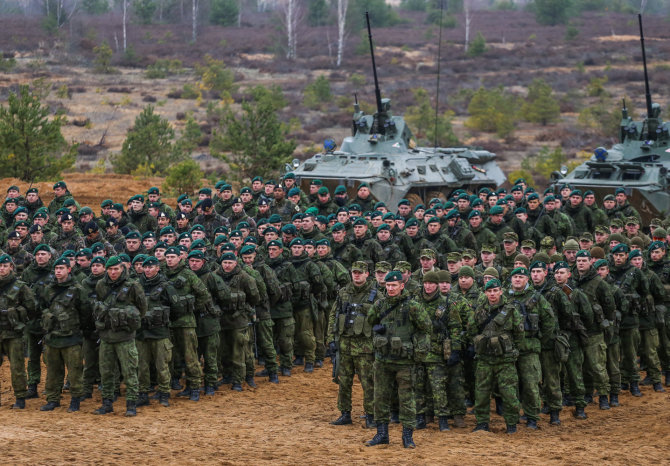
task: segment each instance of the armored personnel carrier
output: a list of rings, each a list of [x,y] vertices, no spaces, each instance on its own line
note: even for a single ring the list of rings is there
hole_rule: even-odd
[[[393,116],[389,99],[382,99],[378,83],[369,21],[368,17],[368,27],[376,96],[377,112],[372,115],[366,115],[355,101],[352,128],[352,136],[344,138],[338,150],[332,141],[327,141],[323,153],[317,154],[301,163],[297,159],[293,161],[293,172],[304,192],[312,180],[319,179],[332,191],[339,184],[346,186],[350,198],[354,198],[359,185],[363,182],[368,183],[371,192],[375,198],[388,204],[391,209],[403,198],[409,199],[412,206],[434,197],[446,199],[454,189],[465,188],[475,192],[483,186],[495,188],[507,180],[495,160],[497,155],[485,150],[477,150],[464,147],[451,148],[437,147],[417,147],[410,129],[402,116]]]
[[[622,112],[622,118],[619,128],[619,143],[608,149],[601,147],[596,149],[590,159],[569,173],[564,169],[552,175],[555,189],[567,183],[573,188],[593,190],[599,199],[608,194],[613,194],[617,188],[622,187],[626,190],[629,202],[639,211],[644,224],[648,224],[652,218],[667,215],[670,210],[670,176],[668,172],[670,165],[670,125],[660,118],[661,109],[659,104],[652,103],[648,77],[641,15],[638,15],[644,69],[647,115],[642,121],[634,121],[629,115],[624,101]]]

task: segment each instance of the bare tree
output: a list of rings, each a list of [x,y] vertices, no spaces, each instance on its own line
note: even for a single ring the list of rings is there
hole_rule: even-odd
[[[336,66],[340,67],[342,60],[346,33],[345,32],[346,20],[348,5],[348,0],[338,0],[337,5],[338,38],[337,59]]]
[[[471,22],[473,14],[472,4],[472,0],[464,0],[463,5],[465,20],[465,39],[464,50],[466,54],[469,48],[470,36],[470,30]]]
[[[283,0],[282,4],[283,18],[284,24],[286,28],[287,38],[287,59],[292,60],[297,58],[297,43],[298,27],[304,15],[304,5],[298,0]]]
[[[126,51],[127,47],[127,14],[128,0],[123,0],[122,4],[123,8],[122,27],[123,31],[123,48],[124,52]]]
[[[199,10],[199,0],[192,0],[192,41],[194,44],[197,40],[197,22]]]

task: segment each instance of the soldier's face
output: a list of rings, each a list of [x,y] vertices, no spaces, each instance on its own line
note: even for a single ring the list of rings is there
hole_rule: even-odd
[[[447,282],[439,282],[438,287],[439,285],[440,293],[445,294],[449,293],[451,289],[451,283]]]
[[[438,287],[438,283],[428,282],[424,282],[423,285],[423,289],[426,294],[430,295],[437,291]]]
[[[495,253],[487,251],[482,251],[481,254],[482,262],[489,264],[493,261],[495,260]]]
[[[545,269],[539,268],[534,268],[530,270],[531,276],[531,278],[534,284],[537,285],[541,284],[544,280],[546,276],[547,273]]]
[[[490,218],[492,223],[497,225],[501,223],[503,220],[503,214],[494,214],[496,215],[492,215],[488,218]]]
[[[369,197],[370,193],[369,189],[366,187],[360,187],[358,191],[358,197],[360,197],[362,199],[366,199]]]
[[[193,240],[204,239],[205,237],[206,236],[204,231],[198,230],[193,230],[191,233],[192,238]]]
[[[157,275],[160,269],[161,268],[157,265],[148,265],[150,266],[143,267],[143,272],[146,278],[150,279]]]
[[[98,262],[95,262],[97,263],[91,265],[91,273],[96,276],[100,276],[101,275],[105,272],[105,265]]]
[[[79,266],[83,268],[88,268],[86,267],[90,266],[91,259],[86,256],[80,256],[76,258],[76,261]]]
[[[461,266],[461,262],[459,261],[455,262],[451,261],[447,261],[447,268],[449,272],[453,274],[458,272]]]
[[[224,272],[228,273],[233,271],[237,265],[237,261],[233,260],[225,260],[221,262],[222,270],[223,268]]]
[[[40,250],[42,251],[38,251],[35,255],[35,259],[37,263],[39,266],[43,266],[47,264],[50,260],[51,258],[51,254],[46,251]]]
[[[7,240],[7,241],[11,249],[16,249],[20,246],[21,240],[20,238],[11,238]]]
[[[281,248],[277,246],[272,246],[268,248],[268,254],[270,258],[274,259],[278,257],[282,254],[282,248]]]
[[[309,245],[305,245],[304,248],[305,252],[307,253],[309,257],[313,257],[314,254],[316,250],[314,246],[307,244]]]
[[[74,222],[71,220],[66,220],[61,223],[62,230],[65,232],[69,232],[73,230],[74,226]]]
[[[393,281],[391,282],[386,282],[386,289],[388,296],[392,297],[399,296],[404,288],[404,283],[399,281]]]
[[[303,231],[307,232],[311,232],[313,229],[314,225],[314,221],[312,217],[304,217],[301,222],[301,227]]]
[[[66,265],[59,265],[54,267],[54,275],[57,280],[57,281],[62,282],[67,279],[68,276],[70,272],[70,267]]]
[[[528,205],[531,210],[534,210],[538,208],[539,204],[539,200],[537,199],[533,199],[528,201]]]
[[[411,237],[415,237],[418,232],[418,226],[414,225],[408,227],[406,227],[405,232]]]
[[[200,270],[203,266],[205,261],[201,259],[197,258],[189,258],[188,261],[189,267],[192,271],[196,271]]]
[[[472,286],[474,283],[474,279],[473,277],[465,276],[460,276],[458,279],[459,283],[459,287],[464,290],[469,290]]]
[[[159,261],[163,261],[165,258],[165,248],[160,248],[153,251],[154,255]]]
[[[32,203],[37,202],[39,198],[38,194],[36,193],[31,192],[26,195],[26,198],[27,202]]]
[[[651,260],[655,261],[659,261],[662,260],[662,259],[665,254],[665,250],[661,248],[658,248],[651,251],[650,256]]]
[[[144,246],[147,250],[151,250],[156,244],[156,242],[155,238],[149,237],[142,241]]]
[[[592,194],[590,194],[584,197],[584,203],[588,206],[592,206],[595,202],[595,196]]]
[[[310,190],[310,194],[316,194],[320,188],[320,186],[318,185],[310,185],[309,190]]]
[[[469,220],[470,226],[474,228],[478,228],[480,226],[482,222],[482,217],[479,215],[478,215],[471,217]]]
[[[490,288],[484,291],[490,305],[493,305],[498,304],[502,295],[502,288],[500,287],[496,287],[494,288]]]
[[[43,226],[47,223],[47,219],[41,217],[37,217],[33,219],[33,224],[37,224]]]
[[[274,186],[272,184],[268,184],[264,186],[264,192],[267,197],[269,197],[273,195],[274,190]]]
[[[609,273],[609,269],[608,266],[602,266],[597,269],[597,271],[598,275],[603,279],[605,279]]]
[[[627,232],[631,235],[633,235],[637,233],[639,229],[639,225],[638,225],[635,223],[631,222],[626,224],[626,228]]]
[[[428,223],[427,228],[428,232],[432,235],[437,234],[439,231],[441,227],[440,223],[438,222],[430,222],[432,223]]]
[[[292,255],[295,257],[297,257],[301,256],[305,249],[303,245],[296,245],[298,244],[295,245],[290,247]]]
[[[616,203],[616,201],[612,200],[606,200],[602,202],[605,209],[610,210],[614,208]]]
[[[250,253],[242,255],[242,259],[245,264],[251,267],[253,265],[256,255],[255,251],[254,253]]]
[[[591,263],[589,258],[587,257],[580,257],[576,259],[576,267],[579,272],[585,272],[591,267]]]
[[[167,254],[169,255],[165,255],[165,258],[167,266],[171,268],[175,267],[179,264],[180,260],[180,255],[174,254]]]
[[[345,230],[337,230],[339,231],[334,231],[332,232],[333,240],[338,243],[342,242],[344,239],[346,232]]]
[[[127,250],[133,252],[133,251],[137,251],[140,247],[141,243],[139,239],[126,239],[126,246]]]
[[[62,187],[58,187],[53,189],[55,197],[61,197],[66,194],[66,189]]]
[[[380,271],[375,271],[375,279],[380,286],[385,286],[385,277],[387,273],[388,272],[384,271],[378,270]]]
[[[369,272],[366,272],[358,270],[354,270],[353,272],[352,270],[352,279],[353,283],[357,286],[360,286],[364,284],[367,280],[369,276]]]
[[[8,276],[11,272],[13,269],[13,265],[10,261],[6,263],[1,263],[0,266],[0,278],[4,278]]]
[[[281,188],[277,188],[273,190],[274,199],[277,200],[281,200],[285,197],[285,193],[283,189]]]
[[[354,233],[356,237],[360,238],[364,236],[367,230],[367,226],[365,225],[355,225],[353,229],[354,229]]]
[[[564,252],[563,253],[565,257],[567,262],[571,264],[575,263],[577,251],[575,250],[564,250]]]
[[[641,269],[643,265],[644,260],[643,257],[639,256],[638,256],[631,259],[630,260],[631,265],[635,266],[636,268]]]
[[[409,205],[403,204],[398,206],[398,213],[403,216],[405,216],[409,215],[411,211],[411,207]]]
[[[503,243],[504,248],[507,253],[510,254],[514,251],[516,250],[518,243],[515,241],[505,240]]]
[[[615,197],[617,204],[622,205],[626,202],[626,195],[623,193],[619,193],[618,195],[617,193]]]
[[[515,291],[519,291],[523,290],[526,286],[528,282],[528,276],[518,273],[511,277],[511,283],[512,287]]]
[[[596,242],[600,244],[604,243],[607,239],[608,235],[598,231],[596,231],[595,234],[595,238]]]
[[[378,239],[383,242],[385,242],[389,240],[391,235],[390,230],[389,230],[383,229],[385,230],[380,230],[377,234]]]
[[[433,258],[426,256],[420,258],[421,267],[425,270],[431,270],[435,263],[435,261]]]
[[[383,222],[383,220],[381,216],[374,216],[376,217],[372,217],[371,220],[372,225],[376,228],[380,226]]]
[[[252,189],[257,192],[261,190],[262,186],[262,182],[258,180],[252,182]]]
[[[562,285],[566,283],[570,277],[571,275],[570,269],[564,267],[557,270],[554,270],[553,273],[555,279],[558,284]]]
[[[125,268],[125,266],[121,264],[118,264],[113,266],[107,267],[106,272],[109,277],[112,281],[116,281],[121,275],[123,272]]]

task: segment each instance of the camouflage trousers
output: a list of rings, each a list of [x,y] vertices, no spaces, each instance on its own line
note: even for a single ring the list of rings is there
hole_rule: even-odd
[[[269,374],[276,374],[278,369],[277,356],[273,340],[273,329],[274,323],[272,319],[264,319],[256,322],[256,335],[259,357],[264,359],[265,363],[265,368]]]
[[[560,379],[561,363],[556,357],[553,350],[542,350],[540,357],[542,372],[542,381],[543,397],[550,410],[560,411],[562,408],[562,401],[563,397],[561,389]]]
[[[60,401],[66,367],[70,384],[70,393],[72,397],[81,397],[83,394],[82,382],[83,378],[83,365],[81,349],[81,345],[78,344],[63,348],[57,348],[46,345],[45,352],[45,359],[47,367],[46,381],[45,385],[46,393],[46,398],[48,402],[58,402]]]
[[[82,346],[82,356],[84,361],[83,372],[83,387],[84,393],[93,393],[93,386],[100,381],[99,358],[99,345],[98,340],[85,337]]]
[[[565,390],[574,400],[576,407],[585,407],[586,403],[584,399],[585,390],[583,374],[584,353],[579,343],[575,340],[571,339],[570,344],[570,353],[567,361],[564,366],[565,370]]]
[[[659,330],[659,346],[658,353],[662,371],[666,371],[670,370],[670,310],[667,310],[665,316],[665,324],[663,328]]]
[[[328,316],[324,310],[319,309],[317,319],[313,319],[313,328],[315,339],[315,360],[319,360],[323,361],[325,357],[325,337],[326,329],[328,322]]]
[[[476,363],[474,358],[471,358],[464,354],[461,364],[463,368],[463,378],[464,382],[463,384],[465,395],[468,399],[474,403],[475,383],[475,373]]]
[[[590,335],[588,345],[583,349],[584,355],[584,360],[583,369],[585,376],[584,378],[590,380],[598,395],[608,395],[610,387],[606,368],[607,354],[607,346],[604,340],[604,334],[600,333],[595,335]]]
[[[647,375],[653,383],[661,382],[660,361],[658,356],[659,340],[659,334],[658,329],[654,328],[652,329],[640,330],[641,342],[639,351],[641,362],[645,365]]]
[[[629,329],[620,329],[620,342],[621,360],[620,365],[621,379],[622,383],[639,382],[640,378],[638,368],[637,358],[640,341],[640,334],[638,328],[633,328]]]
[[[255,333],[255,326],[253,327],[249,326],[249,338],[246,345],[245,350],[245,377],[247,378],[251,377],[252,379],[255,375],[255,356],[257,344],[257,336]]]
[[[146,393],[150,391],[151,387],[151,365],[156,366],[156,379],[159,392],[169,393],[170,389],[170,374],[169,365],[172,354],[172,344],[169,338],[163,338],[161,339],[154,339],[136,340],[136,345],[138,353],[139,366],[138,375],[140,393]]]
[[[416,405],[414,389],[414,368],[413,364],[398,364],[398,363],[375,360],[373,365],[374,375],[374,408],[375,420],[379,423],[388,424],[390,419],[391,398],[393,394],[393,381],[397,382],[397,394],[399,401],[399,420],[403,427],[414,429],[416,426]]]
[[[293,317],[273,319],[274,325],[273,331],[274,335],[274,340],[279,350],[279,363],[280,367],[290,369],[292,366],[294,354],[294,345],[295,321]]]
[[[301,310],[294,310],[295,328],[295,354],[304,356],[305,363],[314,363],[315,359],[316,340],[315,338],[312,313],[309,307]]]
[[[101,377],[103,386],[102,393],[103,399],[113,399],[115,386],[115,377],[117,362],[120,366],[121,372],[126,388],[126,401],[136,401],[139,387],[138,376],[138,366],[139,362],[138,351],[134,339],[125,342],[111,343],[101,341],[99,349],[99,361]]]
[[[528,419],[539,420],[541,405],[540,385],[542,378],[542,370],[540,360],[540,355],[537,353],[525,353],[519,355],[517,362],[519,392],[521,404],[524,414]],[[503,387],[500,387],[501,392]]]
[[[221,363],[221,372],[224,377],[232,376],[232,383],[242,383],[246,374],[246,365],[247,347],[249,340],[249,326],[239,329],[225,329],[221,331],[221,339],[220,343],[221,353],[221,357],[219,360]]]
[[[363,390],[363,407],[366,414],[374,414],[374,354],[370,353],[363,353],[355,355],[348,353],[340,352],[339,355],[340,360],[338,373],[339,381],[338,400],[337,404],[340,411],[352,411],[352,390],[355,374],[357,374]]]
[[[606,358],[607,356],[606,367],[609,379],[610,390],[610,394],[618,394],[620,391],[621,382],[620,359],[620,342],[616,340],[616,343],[611,343],[607,345],[607,351]]]
[[[23,338],[0,339],[0,354],[4,354],[8,357],[10,365],[11,381],[14,394],[16,398],[25,398],[27,391],[27,383],[25,363]]]
[[[209,386],[215,386],[217,381],[218,367],[218,358],[220,341],[220,337],[218,331],[212,335],[202,337],[198,337],[198,356],[202,356],[203,362],[203,371],[204,385]]]
[[[416,407],[416,414],[424,414],[434,412],[432,388],[427,375],[426,364],[421,362],[415,362],[414,367],[414,388]]]
[[[476,365],[475,372],[475,400],[474,411],[477,423],[490,423],[491,400],[496,386],[503,401],[503,414],[506,424],[511,425],[517,424],[519,420],[519,409],[520,403],[517,395],[518,385],[518,379],[516,365],[512,362],[503,362],[495,363],[479,360]]]
[[[431,389],[433,410],[435,415],[439,416],[456,415],[465,415],[466,411],[465,407],[464,398],[462,364],[456,364],[452,366],[448,366],[444,363],[424,363],[427,376]]]
[[[202,369],[199,361],[198,352],[198,340],[195,328],[178,327],[172,328],[173,358],[177,355],[182,355],[185,365],[186,383],[186,387],[192,389],[199,389],[202,383]],[[173,371],[173,376],[179,377],[179,373],[175,374]],[[175,370],[177,366],[175,361]]]
[[[26,338],[28,350],[28,356],[27,371],[28,375],[27,382],[30,385],[34,384],[36,385],[40,383],[41,379],[41,361],[40,359],[43,355],[44,346],[43,341],[44,336],[40,334],[26,333]],[[46,364],[46,358],[44,358],[45,366]]]

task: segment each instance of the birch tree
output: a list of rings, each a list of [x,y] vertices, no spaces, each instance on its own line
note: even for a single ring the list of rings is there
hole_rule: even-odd
[[[465,20],[465,39],[464,50],[467,55],[470,43],[470,29],[472,17],[473,15],[471,2],[473,0],[464,0],[463,5]]]
[[[300,2],[300,0],[284,0],[282,4],[283,19],[287,35],[287,59],[292,60],[297,58],[297,43],[298,27],[304,15],[304,7]]]
[[[345,30],[348,5],[348,0],[337,0],[337,14],[338,36],[337,59],[336,64],[337,68],[341,66],[346,35]]]

